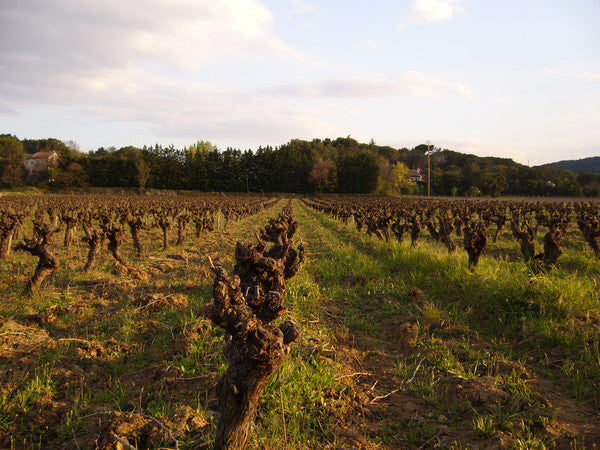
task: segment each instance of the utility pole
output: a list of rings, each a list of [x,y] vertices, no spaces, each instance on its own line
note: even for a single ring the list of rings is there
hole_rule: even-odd
[[[430,176],[431,172],[430,161],[430,156],[431,152],[430,149],[431,143],[428,139],[426,143],[427,147],[428,165],[428,174],[427,183],[428,197],[430,197]]]

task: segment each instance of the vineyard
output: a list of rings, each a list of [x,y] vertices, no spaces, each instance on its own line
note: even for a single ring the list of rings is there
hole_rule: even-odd
[[[588,448],[600,442],[600,213],[598,203],[563,201],[472,200],[330,196],[292,199],[260,195],[88,195],[0,196],[0,448],[114,449],[119,448],[230,448],[247,438],[249,448]],[[244,429],[234,441],[225,429],[239,417]]]

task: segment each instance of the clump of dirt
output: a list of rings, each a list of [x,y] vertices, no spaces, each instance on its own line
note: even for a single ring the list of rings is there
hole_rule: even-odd
[[[114,338],[109,339],[103,343],[98,341],[88,340],[84,340],[73,338],[66,338],[62,339],[59,339],[59,342],[68,342],[76,347],[76,353],[77,357],[84,358],[100,359],[110,355],[115,352],[127,352],[129,348],[124,344],[120,346]]]
[[[62,400],[54,398],[52,392],[47,390],[36,399],[34,409],[37,413],[33,415],[32,420],[38,427],[47,429],[52,427],[53,428],[55,424],[59,423],[69,409],[67,403]]]
[[[152,267],[163,273],[163,274],[171,272],[180,267],[180,264],[173,263],[167,262],[160,262],[162,263],[157,263]]]
[[[77,349],[77,357],[83,357],[100,358],[106,355],[109,351],[104,345],[99,342],[95,341],[88,341],[80,344]]]
[[[439,389],[450,402],[468,410],[472,407],[479,411],[491,411],[498,406],[502,405],[509,398],[509,394],[497,388],[495,377],[489,376],[478,377],[469,379],[454,375],[449,375],[440,379],[439,385]]]
[[[164,348],[162,358],[171,358],[177,355],[185,355],[189,354],[192,341],[206,337],[209,334],[213,332],[213,324],[207,319],[203,319],[195,322],[186,324],[180,332],[175,337],[165,350]]]
[[[91,295],[101,298],[116,299],[120,299],[129,294],[137,287],[133,282],[123,279],[113,279],[105,279],[94,282],[91,289]]]
[[[112,421],[106,425],[101,432],[96,448],[103,450],[123,449],[123,442],[138,448],[158,448],[173,441],[174,437],[166,427],[155,419],[145,416],[133,413],[123,413],[115,412]]]
[[[38,313],[30,314],[25,317],[25,320],[31,323],[35,323],[41,325],[45,325],[50,324],[56,321],[58,317],[68,314],[72,314],[80,318],[84,317],[86,312],[89,308],[86,302],[81,301],[77,301],[66,305],[61,306],[55,305],[52,306],[42,313]]]
[[[0,361],[5,360],[10,360],[13,362],[21,358],[26,358],[42,348],[47,348],[54,345],[54,342],[45,330],[32,327],[25,325],[10,319],[2,321],[0,328]]]
[[[189,260],[189,255],[185,253],[183,254],[171,254],[166,256],[166,258],[184,262],[187,264]]]
[[[142,385],[144,394],[147,393],[150,395],[142,398],[141,394],[137,397],[132,398],[130,405],[133,408],[138,407],[141,400],[142,405],[147,405],[147,399],[151,398],[154,394],[159,393],[173,401],[180,401],[193,406],[197,404],[196,394],[203,398],[208,398],[213,396],[213,392],[219,375],[213,371],[205,375],[189,377],[182,377],[179,369],[172,366],[167,366],[159,365],[122,375],[119,380],[126,386],[137,389]],[[191,392],[195,392],[194,396],[190,397]]]
[[[50,308],[47,312],[43,313],[36,313],[27,315],[24,319],[28,322],[43,325],[49,324],[54,322],[57,318],[53,311]]]
[[[382,327],[389,344],[395,349],[401,353],[406,354],[410,353],[414,349],[417,344],[419,335],[419,326],[409,322],[403,322],[404,318],[395,316],[393,316],[382,320]]]
[[[349,274],[342,282],[345,284],[351,287],[357,286],[358,285],[363,286],[369,281],[371,277],[369,277],[363,274]]]
[[[125,266],[116,261],[115,266],[115,274],[119,276],[128,276],[136,280],[143,282],[149,282],[152,277],[152,274],[145,270],[144,270],[129,266]]]
[[[83,317],[89,308],[88,303],[80,300],[66,305],[60,306],[54,306],[49,309],[57,316],[65,315],[66,314],[70,314],[74,315],[78,317]]]
[[[600,426],[598,418],[598,410],[587,403],[577,401],[567,395],[549,381],[542,379],[536,379],[531,382],[530,385],[538,398],[546,405],[554,409],[555,413],[554,419],[548,423],[545,427],[546,432],[555,438],[555,443],[557,448],[572,448],[572,437],[581,437],[581,443],[586,444],[591,448],[595,448],[595,445],[600,442]],[[585,444],[581,448],[587,448]]]
[[[516,362],[501,358],[496,361],[493,367],[494,370],[497,375],[508,375],[515,374],[518,378],[526,380],[532,377],[530,370],[526,367]]]
[[[173,294],[151,293],[153,294],[148,294],[134,301],[134,303],[138,308],[140,310],[144,309],[145,310],[154,312],[169,308],[170,309],[184,309],[189,307],[189,303],[186,297],[181,294]]]
[[[195,411],[189,406],[185,405],[181,405],[178,409],[171,414],[168,419],[165,420],[165,425],[169,427],[175,436],[181,436],[188,432],[192,433],[203,428],[208,425],[208,422],[203,415],[197,415]]]
[[[201,338],[206,337],[208,333],[212,333],[214,329],[214,325],[210,320],[206,319],[202,319],[195,322],[189,323],[185,325],[181,333],[181,335],[187,339],[197,339]]]
[[[411,286],[407,291],[407,295],[411,300],[416,301],[421,301],[425,299],[425,295],[422,290],[415,286]]]

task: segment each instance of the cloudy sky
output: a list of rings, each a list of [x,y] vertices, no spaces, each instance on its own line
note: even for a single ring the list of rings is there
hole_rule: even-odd
[[[11,133],[20,138],[54,138],[77,141],[82,151],[111,146],[169,144],[182,147],[199,140],[209,140],[221,148],[255,149],[260,145],[280,145],[293,138],[310,139],[352,135],[358,141],[409,148],[429,140],[437,146],[475,154],[504,156],[533,165],[552,161],[600,155],[600,0],[168,0],[2,0],[0,7],[0,133]]]

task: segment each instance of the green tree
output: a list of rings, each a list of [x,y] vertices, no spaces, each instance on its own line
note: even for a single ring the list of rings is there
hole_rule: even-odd
[[[506,180],[502,172],[493,168],[492,170],[485,170],[480,173],[479,182],[479,186],[484,195],[487,195],[495,197],[500,196],[508,187]]]
[[[569,196],[582,196],[582,189],[578,182],[577,182],[573,176],[569,176],[561,179],[558,184],[557,190],[560,195]]]
[[[61,152],[65,150],[70,150],[68,146],[64,142],[54,138],[50,138],[44,139],[37,140],[36,147],[36,152],[49,152],[54,151],[60,156]]]
[[[412,193],[415,186],[415,183],[411,180],[410,175],[409,169],[403,162],[399,162],[394,165],[393,170],[393,180],[392,191],[396,194],[408,194]]]
[[[465,192],[465,196],[470,197],[478,197],[481,193],[480,189],[477,187],[473,185],[470,185]]]
[[[190,145],[187,149],[188,152],[193,155],[200,153],[204,153],[204,154],[218,150],[216,146],[209,141],[198,140],[195,144]]]
[[[334,162],[329,159],[320,159],[315,161],[309,173],[309,180],[314,189],[314,191],[318,193],[327,192],[333,192],[337,185],[337,169]]]
[[[450,165],[443,171],[441,179],[441,188],[440,193],[446,195],[456,195],[461,185],[461,168],[455,165]]]
[[[338,192],[343,193],[372,193],[376,190],[379,176],[379,164],[376,156],[370,152],[360,152],[354,154],[350,153],[343,156],[336,163],[338,175]]]
[[[75,187],[84,187],[89,185],[89,176],[86,169],[87,165],[87,156],[80,152],[77,143],[73,141],[63,142],[53,139],[43,141],[39,141],[44,143],[43,151],[55,151],[58,155],[58,162],[56,167],[49,167],[49,181],[52,186],[68,188]]]
[[[87,173],[80,163],[72,161],[66,168],[53,168],[49,169],[50,175],[50,184],[55,187],[65,188],[80,187],[85,187],[89,186]]]
[[[138,188],[140,193],[144,192],[150,176],[151,168],[147,161],[144,158],[140,153],[134,161],[134,165],[136,170],[136,180],[138,183]]]
[[[410,172],[406,164],[399,162],[393,165],[389,163],[386,159],[380,159],[380,166],[378,186],[377,192],[382,195],[395,196],[406,194],[414,193],[415,183],[410,180]]]
[[[25,160],[26,156],[22,143],[16,138],[11,136],[2,136],[0,139],[0,183],[4,186],[13,188],[22,183],[23,182],[24,172],[23,164]]]

